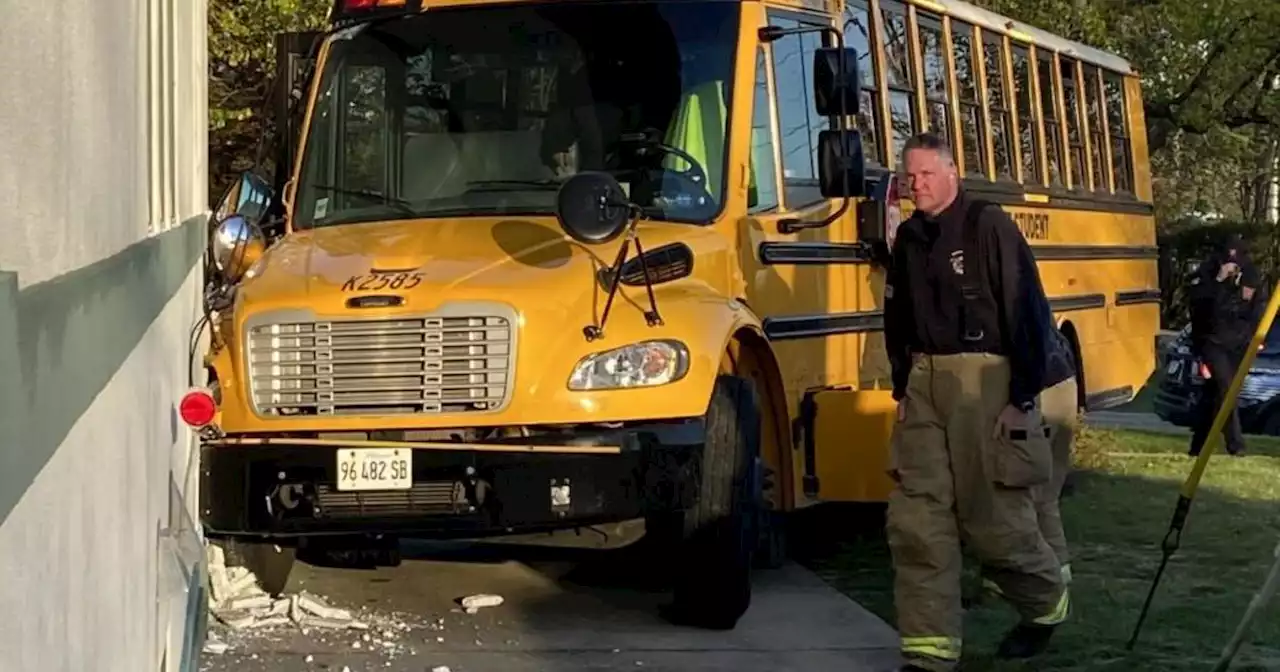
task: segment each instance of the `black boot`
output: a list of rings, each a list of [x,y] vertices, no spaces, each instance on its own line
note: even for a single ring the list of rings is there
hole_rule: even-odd
[[[1016,626],[1008,633],[1000,644],[996,656],[1000,658],[1030,658],[1045,652],[1056,626],[1052,626],[1022,623]]]

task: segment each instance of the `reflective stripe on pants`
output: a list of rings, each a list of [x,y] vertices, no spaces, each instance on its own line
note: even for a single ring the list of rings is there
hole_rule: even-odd
[[[902,637],[901,642],[901,651],[904,657],[911,659],[925,658],[938,660],[949,667],[961,658],[962,643],[960,639],[942,636],[935,637]]]
[[[1046,615],[1038,618],[1033,619],[1033,623],[1040,625],[1057,625],[1065,621],[1069,615],[1070,606],[1069,589],[1064,588],[1062,595],[1053,611]]]

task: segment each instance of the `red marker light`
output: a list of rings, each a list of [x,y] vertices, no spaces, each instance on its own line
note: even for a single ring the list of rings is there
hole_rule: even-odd
[[[197,429],[205,427],[212,423],[217,411],[216,402],[207,389],[194,389],[184,395],[179,404],[179,415],[186,424]]]

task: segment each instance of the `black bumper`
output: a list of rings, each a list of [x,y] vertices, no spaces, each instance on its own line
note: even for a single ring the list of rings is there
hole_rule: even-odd
[[[705,428],[700,420],[635,426],[617,430],[574,430],[517,439],[521,445],[622,445],[620,454],[584,454],[458,450],[415,449],[413,460],[413,487],[409,490],[346,492],[336,490],[336,454],[339,448],[287,444],[287,439],[275,439],[270,446],[202,446],[201,514],[204,527],[211,536],[244,535],[287,538],[319,535],[384,534],[443,539],[511,534],[628,520],[656,512],[686,508],[695,502]],[[562,496],[568,485],[568,501],[551,496],[554,488]]]

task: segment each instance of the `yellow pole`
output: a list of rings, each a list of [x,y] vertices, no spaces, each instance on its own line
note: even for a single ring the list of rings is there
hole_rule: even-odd
[[[1191,472],[1182,485],[1170,526],[1162,545],[1163,556],[1127,648],[1133,650],[1163,572],[1170,558],[1180,545],[1180,535],[1187,519],[1194,496],[1209,460],[1222,440],[1222,433],[1230,413],[1235,407],[1239,392],[1280,306],[1280,282],[1278,282],[1271,295],[1264,314],[1257,324],[1254,335],[1229,387]]]

